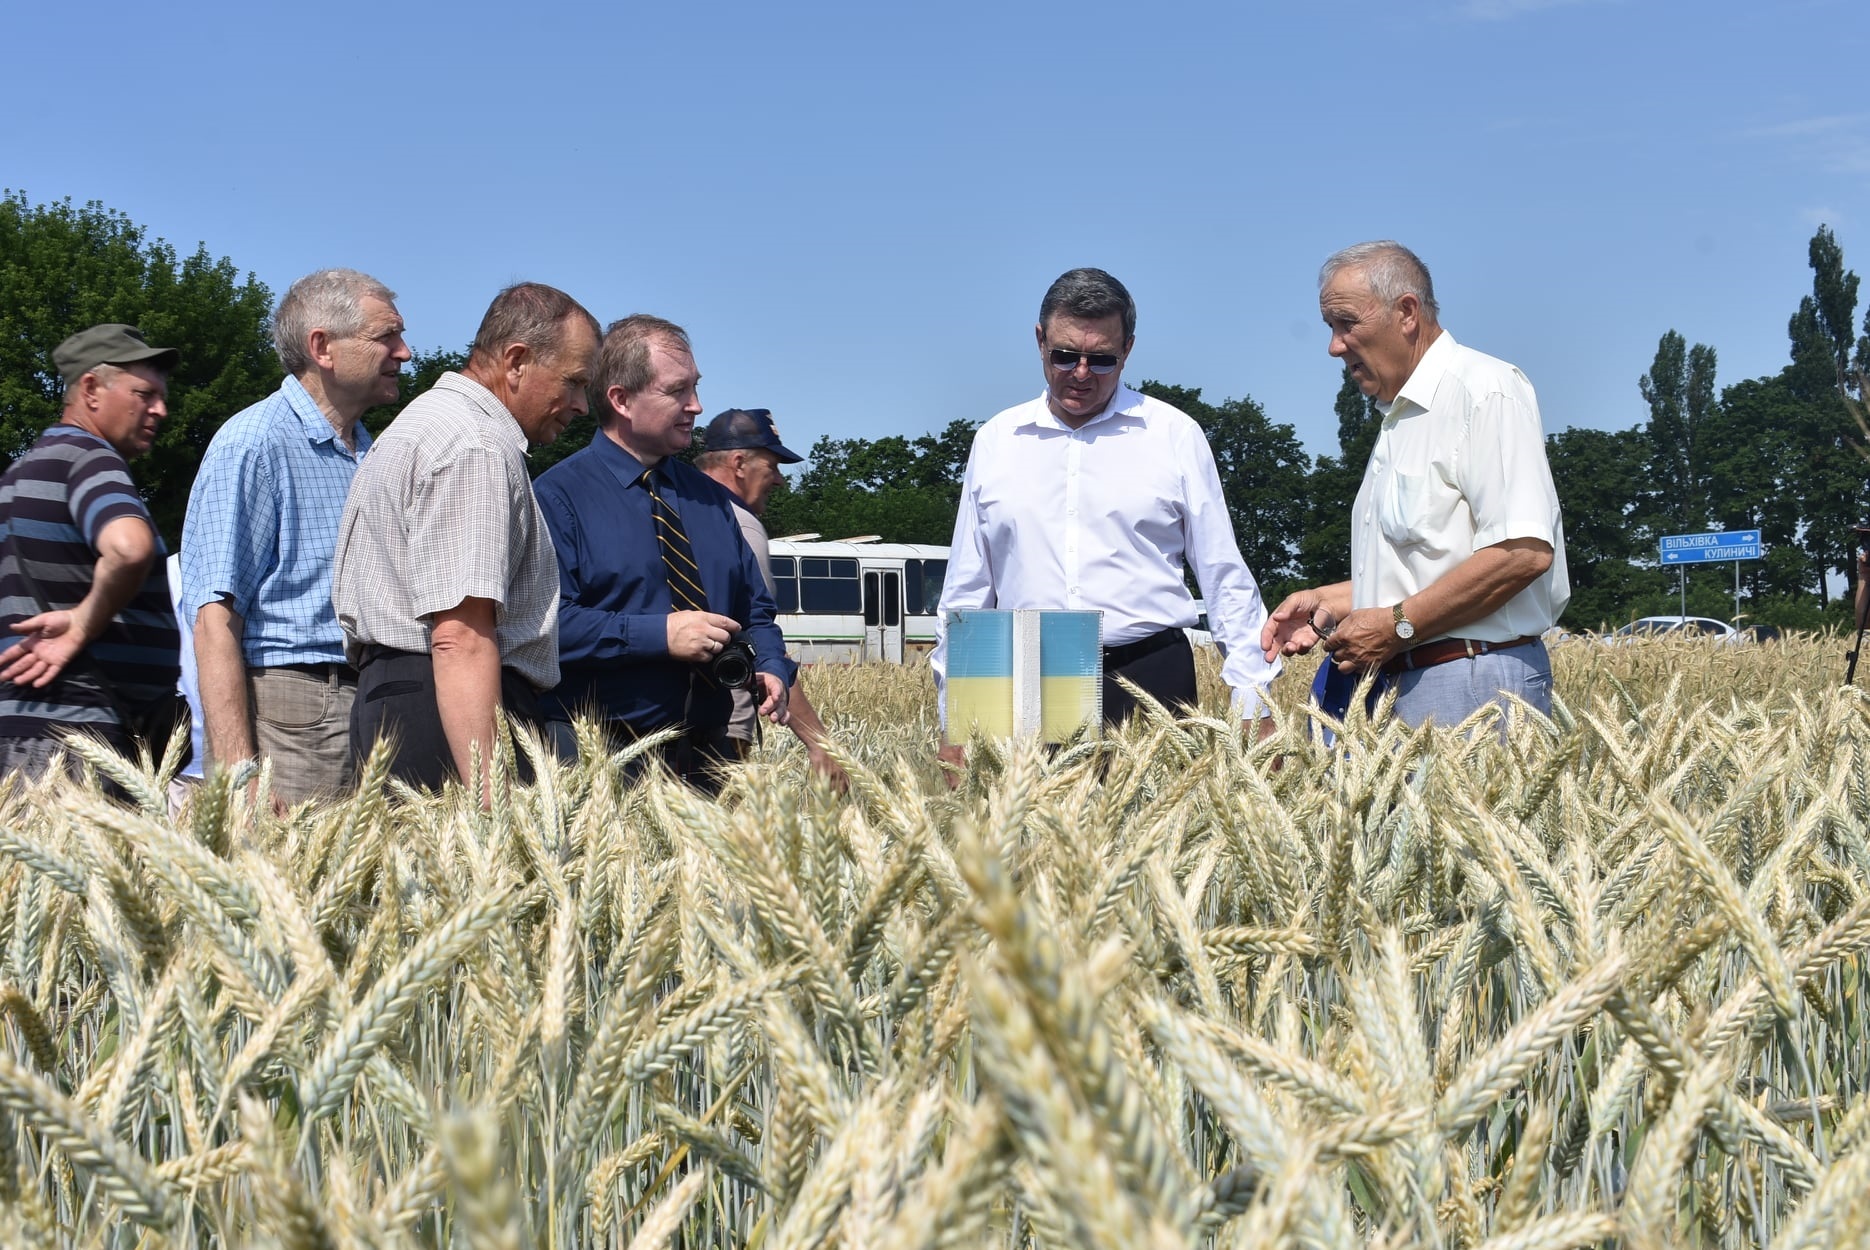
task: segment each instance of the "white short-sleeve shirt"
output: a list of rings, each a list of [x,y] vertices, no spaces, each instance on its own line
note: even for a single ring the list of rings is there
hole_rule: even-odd
[[[1571,596],[1559,506],[1546,455],[1543,429],[1533,386],[1515,366],[1460,345],[1445,330],[1434,340],[1392,404],[1378,406],[1385,414],[1354,508],[1352,536],[1353,607],[1389,607],[1426,588],[1484,547],[1523,537],[1544,540],[1554,552],[1550,568],[1500,609],[1455,631],[1459,637],[1498,642],[1538,634],[1555,624]]]

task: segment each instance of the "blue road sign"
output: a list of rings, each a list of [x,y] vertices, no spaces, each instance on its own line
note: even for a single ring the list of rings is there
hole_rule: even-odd
[[[1660,560],[1665,565],[1758,559],[1763,555],[1760,530],[1720,531],[1661,537],[1660,542]]]

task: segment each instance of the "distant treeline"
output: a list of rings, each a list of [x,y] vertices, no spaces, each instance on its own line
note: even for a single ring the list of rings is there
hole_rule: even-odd
[[[1769,553],[1740,567],[1744,611],[1751,621],[1803,628],[1843,622],[1846,612],[1831,582],[1854,577],[1852,525],[1870,515],[1870,465],[1852,408],[1865,402],[1870,362],[1870,312],[1857,332],[1858,283],[1830,229],[1821,227],[1808,246],[1814,288],[1789,319],[1789,362],[1779,373],[1715,388],[1716,350],[1666,331],[1647,374],[1633,381],[1649,408],[1649,420],[1625,430],[1570,428],[1549,436],[1548,447],[1564,515],[1573,597],[1563,624],[1583,629],[1677,608],[1676,572],[1656,565],[1658,537],[1715,528],[1759,528]],[[32,205],[20,191],[0,196],[0,453],[18,455],[59,415],[59,386],[50,349],[77,328],[110,320],[141,325],[153,342],[181,348],[182,363],[170,386],[170,420],[136,473],[167,541],[176,543],[196,464],[221,421],[277,388],[280,370],[269,339],[272,292],[202,246],[188,257],[100,203]],[[1290,424],[1274,423],[1251,397],[1208,403],[1197,389],[1146,380],[1139,387],[1199,420],[1213,446],[1241,547],[1271,602],[1293,586],[1348,577],[1350,509],[1377,429],[1378,414],[1346,377],[1336,398],[1338,454],[1310,457]],[[769,531],[941,543],[948,541],[976,413],[928,436],[817,440],[806,465],[768,504]],[[1687,574],[1690,613],[1727,617],[1732,613],[1733,566],[1707,564]],[[464,360],[460,351],[420,353],[402,379],[403,402]],[[588,443],[596,424],[587,417],[531,459],[536,473]],[[367,413],[366,425],[380,431],[400,405]]]

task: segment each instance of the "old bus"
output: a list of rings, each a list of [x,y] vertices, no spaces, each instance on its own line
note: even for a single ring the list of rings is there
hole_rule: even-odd
[[[936,615],[947,565],[948,547],[939,545],[884,543],[866,537],[822,542],[813,534],[776,538],[769,543],[780,625],[793,657],[803,662],[901,662],[927,653],[934,646]]]

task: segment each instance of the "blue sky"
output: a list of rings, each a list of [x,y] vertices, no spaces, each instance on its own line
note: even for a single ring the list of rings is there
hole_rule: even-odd
[[[1211,400],[1250,394],[1316,452],[1334,449],[1337,375],[1316,310],[1315,270],[1332,249],[1368,237],[1397,237],[1419,251],[1435,275],[1445,324],[1461,341],[1521,365],[1540,392],[1547,428],[1629,426],[1646,416],[1635,384],[1667,329],[1718,349],[1721,385],[1777,370],[1786,360],[1785,323],[1811,285],[1805,247],[1821,220],[1835,229],[1852,268],[1870,274],[1870,7],[1860,1],[1422,0],[1414,4],[737,3],[356,5],[8,6],[8,72],[0,82],[0,185],[43,200],[103,201],[188,252],[200,240],[279,292],[306,270],[335,263],[369,270],[396,289],[416,347],[461,347],[496,289],[523,278],[564,286],[604,320],[643,310],[682,321],[695,339],[705,407],[769,406],[788,442],[928,432],[1032,397],[1042,384],[1030,330],[1042,290],[1066,267],[1097,264],[1125,281],[1141,307],[1137,347],[1125,376],[1199,386]]]

